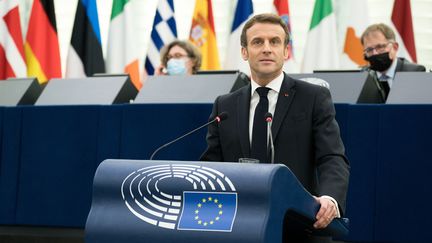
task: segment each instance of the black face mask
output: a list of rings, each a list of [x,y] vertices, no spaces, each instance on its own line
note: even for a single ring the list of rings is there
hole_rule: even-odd
[[[392,62],[392,61],[389,56],[389,52],[384,52],[386,53],[383,53],[375,55],[368,57],[364,58],[370,63],[370,68],[373,70],[377,71],[382,72],[386,70],[391,66]]]

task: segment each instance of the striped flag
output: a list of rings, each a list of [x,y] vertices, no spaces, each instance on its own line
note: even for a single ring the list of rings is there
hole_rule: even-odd
[[[101,38],[99,26],[98,15],[96,0],[79,0],[76,12],[74,25],[71,40],[71,45],[69,48],[65,76],[69,78],[80,78],[88,76],[91,76],[96,73],[105,73],[105,68],[101,44]]]
[[[110,26],[108,40],[107,60],[106,64],[108,73],[128,73],[135,87],[139,90],[142,86],[142,76],[143,68],[137,50],[136,36],[133,27],[135,25],[134,21],[133,0],[114,0],[112,9]]]
[[[289,55],[287,60],[285,61],[284,66],[284,71],[291,73],[295,73],[299,72],[299,68],[294,58],[293,45],[293,36],[290,34],[292,33],[291,28],[291,23],[288,0],[274,0],[273,4],[275,9],[274,12],[280,16],[284,21],[288,28],[290,35],[290,40],[288,48],[289,50]]]
[[[367,1],[349,0],[336,0],[335,7],[335,11],[337,15],[337,19],[339,34],[339,38],[342,50],[340,62],[340,67],[342,68],[349,69],[356,68],[367,65],[367,63],[364,59],[363,52],[363,47],[361,43],[361,35],[365,31],[369,24],[369,18]]]
[[[315,3],[305,49],[302,67],[302,72],[312,72],[313,70],[326,69],[335,69],[339,68],[339,57],[340,53],[338,50],[336,30],[336,22],[331,0],[316,0]]]
[[[44,83],[53,78],[61,78],[62,75],[61,68],[59,45],[57,34],[54,6],[53,0],[34,0],[27,31],[26,41],[24,46],[27,65],[27,73],[29,77],[37,77],[40,83]]]
[[[0,80],[2,80],[11,77],[26,77],[27,74],[24,53],[23,39],[21,29],[18,0],[2,0],[0,3],[0,70]]]
[[[250,69],[247,61],[243,61],[241,54],[240,36],[241,36],[242,29],[246,22],[253,14],[253,5],[251,0],[238,0],[236,8],[235,13],[228,44],[227,53],[227,57],[224,65],[225,69],[237,69],[245,73],[250,74]]]
[[[410,0],[395,0],[394,2],[392,14],[391,19],[394,26],[396,30],[396,40],[399,44],[398,56],[405,57],[409,60],[414,61],[412,62],[417,62],[416,52],[412,19]]]
[[[212,0],[197,0],[196,3],[192,23],[190,35],[189,39],[193,43],[198,47],[202,55],[202,59],[201,70],[216,70],[220,69],[219,57],[217,44],[214,24],[213,20],[212,5]]]
[[[151,34],[151,39],[149,44],[149,48],[147,52],[147,57],[145,63],[145,67],[147,74],[152,75],[154,74],[155,70],[160,64],[160,51],[163,46],[173,41],[177,38],[177,31],[175,18],[174,13],[174,7],[173,0],[159,0],[158,4]]]

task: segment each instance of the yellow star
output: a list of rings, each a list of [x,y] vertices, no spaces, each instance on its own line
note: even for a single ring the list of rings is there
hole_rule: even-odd
[[[198,214],[199,212],[199,210],[195,210],[195,214]]]
[[[202,221],[200,220],[196,223],[201,224],[202,224]]]
[[[210,221],[211,226],[213,223],[214,225],[214,221]]]
[[[222,208],[222,206],[224,205],[220,204],[219,203],[218,208]]]
[[[218,203],[218,199],[214,199],[214,203],[218,204],[216,203]]]
[[[199,203],[197,205],[198,208],[201,208],[203,206],[201,205],[203,204]]]
[[[208,197],[208,201],[212,201],[212,197]]]
[[[206,222],[205,221],[203,225],[206,226],[207,226],[208,223]]]
[[[221,218],[218,216],[214,219],[217,221]]]
[[[223,211],[221,209],[219,212],[219,215],[222,215]]]
[[[203,197],[202,202],[205,203],[206,201],[205,197],[204,199]]]
[[[199,218],[199,216],[195,216],[195,220],[198,220]]]

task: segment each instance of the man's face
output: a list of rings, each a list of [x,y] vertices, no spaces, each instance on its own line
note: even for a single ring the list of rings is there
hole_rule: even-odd
[[[372,56],[386,52],[389,52],[389,56],[391,60],[395,60],[398,48],[398,44],[396,42],[392,42],[386,39],[382,32],[378,31],[373,31],[366,36],[364,37],[363,42],[364,53],[366,57],[368,57]]]
[[[282,27],[276,24],[264,23],[256,23],[246,31],[247,43],[247,48],[242,47],[242,56],[244,60],[248,61],[251,70],[252,78],[261,85],[264,85],[276,77],[281,73],[284,62],[288,57],[288,47],[284,45],[285,33]]]

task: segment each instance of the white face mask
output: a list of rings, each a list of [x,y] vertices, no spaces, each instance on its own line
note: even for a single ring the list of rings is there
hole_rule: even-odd
[[[183,75],[187,74],[186,61],[187,60],[181,59],[171,58],[167,63],[167,71],[169,75]]]

